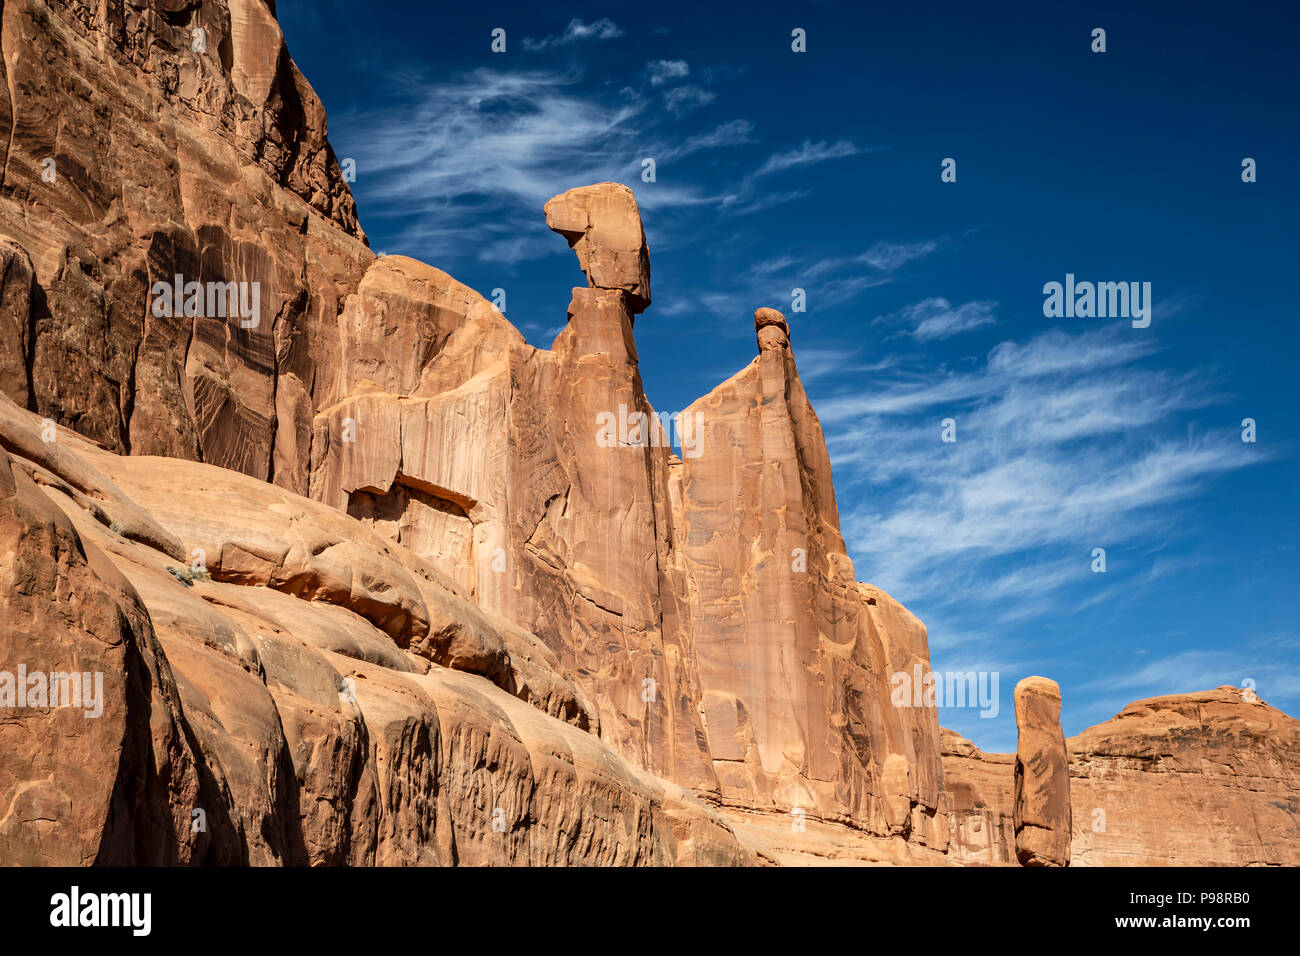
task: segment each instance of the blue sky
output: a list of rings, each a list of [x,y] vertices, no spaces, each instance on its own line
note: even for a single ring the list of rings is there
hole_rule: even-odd
[[[427,260],[483,293],[506,289],[508,315],[533,344],[548,348],[581,275],[565,242],[544,226],[543,201],[571,186],[616,179],[636,190],[651,252],[653,303],[635,328],[647,392],[659,411],[679,411],[754,357],[753,308],[770,305],[788,313],[798,368],[828,435],[845,538],[861,579],[884,587],[928,624],[934,670],[1000,672],[1001,714],[942,709],[939,719],[990,751],[1015,749],[1011,691],[1019,677],[1043,673],[1062,684],[1067,735],[1110,717],[1132,699],[1252,680],[1265,701],[1300,715],[1300,600],[1297,596],[1297,243],[1300,92],[1293,53],[1300,8],[1288,3],[1211,5],[1009,4],[995,17],[955,4],[849,10],[833,4],[567,4],[560,8],[390,2],[364,10],[336,0],[279,0],[278,13],[292,54],[326,105],[335,152],[356,161],[355,195],[373,248]],[[1124,319],[1044,317],[1043,286],[1070,273],[1080,280],[1151,282],[1154,320],[1143,330]],[[956,159],[957,182],[940,182],[940,161]],[[1242,158],[1256,159],[1258,182],[1242,183]],[[491,31],[506,29],[506,54],[491,53]],[[807,312],[791,312],[793,288],[807,290]],[[1091,53],[1093,28],[1106,29],[1106,53]],[[806,30],[807,53],[791,52],[793,28]],[[1245,417],[1257,421],[1257,443],[1240,440]],[[957,442],[941,442],[942,419],[956,421]],[[1091,571],[1096,547],[1106,548],[1106,573]],[[644,158],[655,159],[656,182],[641,181]]]

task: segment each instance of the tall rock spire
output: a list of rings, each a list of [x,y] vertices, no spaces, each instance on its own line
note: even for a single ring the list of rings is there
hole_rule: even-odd
[[[1058,683],[1047,678],[1034,676],[1025,678],[1016,685],[1014,696],[1018,740],[1014,770],[1014,813],[1016,858],[1025,866],[1068,866],[1070,861],[1072,819],[1068,752],[1060,721],[1061,693]]]
[[[849,819],[864,829],[942,849],[947,845],[946,821],[939,813],[938,723],[933,707],[891,706],[891,675],[929,669],[924,625],[884,593],[857,581],[841,535],[824,435],[797,375],[787,319],[777,309],[759,308],[754,314],[759,354],[747,367],[689,407],[684,415],[701,423],[696,453],[681,462],[680,522],[684,527],[693,629],[707,739],[725,802],[781,812],[797,809],[824,819]]]

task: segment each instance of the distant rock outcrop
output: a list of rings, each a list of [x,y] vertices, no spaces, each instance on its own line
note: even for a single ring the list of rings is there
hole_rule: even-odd
[[[1300,865],[1300,722],[1265,703],[1255,692],[1225,685],[1214,690],[1157,697],[1130,703],[1118,715],[1069,739],[1071,790],[1076,819],[1072,847],[1073,865]]]
[[[1212,691],[1157,697],[1132,703],[1117,716],[1067,740],[1073,822],[1069,851],[1071,866],[1162,865],[1300,865],[1300,722],[1271,707],[1251,691],[1225,686]],[[944,787],[953,821],[952,855],[958,860],[975,863],[1015,862],[1016,836],[1010,824],[1015,804],[1010,770],[1015,756],[983,753],[957,735],[944,730]]]

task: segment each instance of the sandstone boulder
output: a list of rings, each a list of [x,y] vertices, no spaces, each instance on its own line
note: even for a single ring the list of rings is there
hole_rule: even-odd
[[[789,327],[783,314],[773,308],[760,308],[754,312],[755,327],[760,350],[775,348],[789,348]]]

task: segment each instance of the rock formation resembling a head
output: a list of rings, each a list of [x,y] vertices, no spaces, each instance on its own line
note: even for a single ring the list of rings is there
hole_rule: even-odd
[[[779,348],[790,349],[788,324],[783,314],[776,309],[763,307],[756,310],[754,314],[755,327],[760,351]]]
[[[548,227],[564,236],[577,255],[590,287],[624,291],[632,314],[643,312],[650,304],[650,270],[647,246],[638,207],[632,190],[623,184],[607,182],[571,189],[550,199],[544,207]]]

